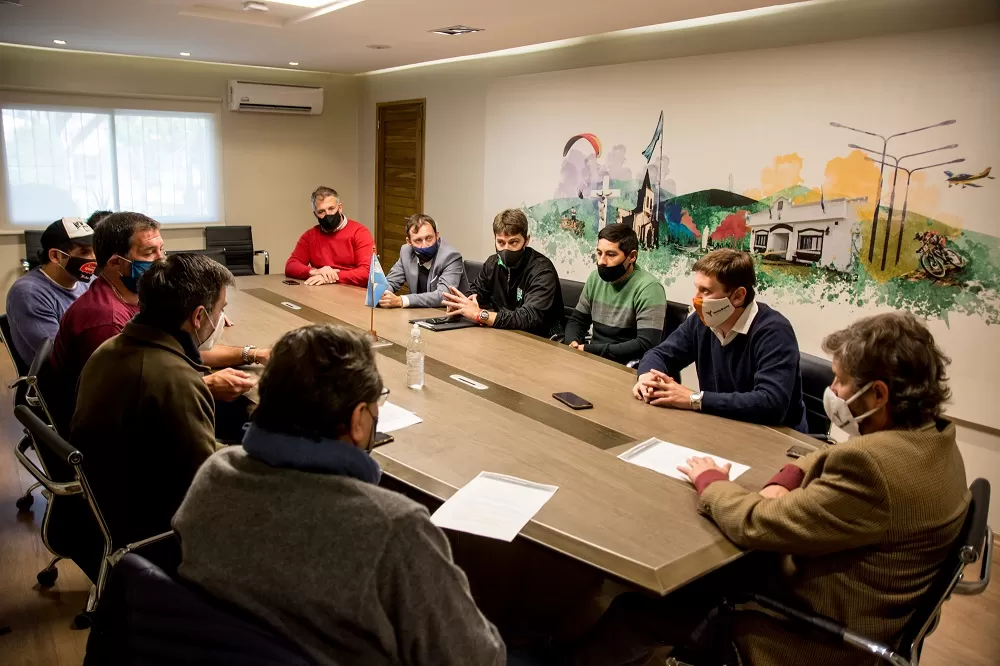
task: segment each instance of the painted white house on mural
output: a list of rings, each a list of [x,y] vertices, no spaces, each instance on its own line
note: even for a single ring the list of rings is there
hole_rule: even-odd
[[[842,198],[805,204],[795,204],[787,198],[778,197],[768,210],[748,215],[747,226],[751,234],[753,253],[768,255],[794,263],[816,264],[847,272],[851,263],[855,236],[859,233],[858,228],[857,204],[866,202],[867,198]]]

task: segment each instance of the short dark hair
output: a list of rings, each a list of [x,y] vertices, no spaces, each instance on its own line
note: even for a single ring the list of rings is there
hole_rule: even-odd
[[[731,292],[740,287],[745,287],[747,294],[742,306],[746,306],[754,299],[756,280],[755,270],[753,260],[749,253],[725,248],[710,252],[698,260],[693,267],[693,272],[699,272],[714,278],[727,290]]]
[[[406,238],[409,239],[411,232],[418,231],[425,224],[430,224],[435,233],[437,233],[437,228],[436,223],[431,216],[423,214],[414,214],[407,218],[405,225],[405,230]]]
[[[107,210],[99,210],[93,212],[86,222],[92,229],[96,231],[102,221],[113,213],[113,211]]]
[[[337,191],[332,188],[324,186],[320,186],[313,191],[311,195],[311,200],[314,210],[317,201],[329,197],[335,197],[339,202],[341,200]]]
[[[952,361],[942,351],[927,328],[909,312],[891,312],[864,318],[841,330],[827,336],[823,341],[823,350],[832,356],[859,389],[871,382],[881,379],[889,388],[888,409],[894,426],[905,428],[917,428],[940,416],[944,405],[952,397],[947,382],[946,368]]]
[[[605,226],[598,234],[598,239],[607,241],[618,244],[620,251],[627,256],[632,252],[638,250],[639,245],[637,235],[632,228],[624,224],[617,223]]]
[[[285,334],[272,349],[269,361],[259,384],[259,404],[252,417],[256,425],[264,430],[312,439],[338,439],[350,425],[351,412],[360,403],[375,403],[383,389],[371,345],[365,334],[329,324],[319,324],[303,327]]]
[[[519,234],[528,239],[528,221],[524,212],[519,209],[507,209],[497,214],[492,225],[494,236],[500,235],[515,236]]]
[[[135,233],[143,231],[160,229],[160,225],[157,221],[142,214],[133,212],[113,213],[102,220],[94,234],[94,246],[96,260],[99,268],[104,268],[110,259],[116,255],[123,257],[127,257],[132,244],[132,238]]]
[[[140,312],[146,322],[165,330],[177,330],[200,305],[211,312],[224,288],[236,284],[229,270],[214,260],[203,255],[187,253],[177,253],[156,262],[143,274],[138,283],[138,291]]]

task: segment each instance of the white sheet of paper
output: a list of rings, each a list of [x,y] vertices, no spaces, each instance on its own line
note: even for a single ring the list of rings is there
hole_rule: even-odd
[[[621,460],[647,468],[670,477],[684,481],[690,481],[685,475],[677,470],[677,466],[686,466],[688,458],[693,456],[713,458],[720,466],[731,462],[730,480],[734,480],[751,468],[745,465],[716,456],[660,440],[655,438],[651,438],[639,444],[618,456]]]
[[[379,418],[377,428],[379,432],[387,433],[420,423],[423,420],[415,414],[396,405],[390,402],[387,402],[379,408]]]
[[[518,478],[489,472],[481,472],[478,476],[460,489],[431,516],[432,523],[440,527],[510,542],[553,495],[559,488],[555,486],[535,483]]]

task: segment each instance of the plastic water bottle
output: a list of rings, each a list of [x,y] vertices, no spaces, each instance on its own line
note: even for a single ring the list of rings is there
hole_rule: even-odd
[[[407,345],[406,362],[406,384],[408,388],[415,389],[422,389],[424,385],[424,344],[421,338],[421,331],[418,325],[414,324],[411,331],[410,338]]]

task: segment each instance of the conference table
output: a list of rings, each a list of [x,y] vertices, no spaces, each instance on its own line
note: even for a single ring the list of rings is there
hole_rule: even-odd
[[[558,490],[518,535],[647,592],[663,595],[743,555],[708,519],[698,514],[696,492],[691,485],[616,458],[636,443],[654,437],[751,466],[736,482],[755,491],[786,463],[789,446],[814,441],[790,429],[759,426],[688,411],[652,407],[632,398],[633,370],[530,334],[476,327],[440,332],[421,330],[425,346],[425,386],[420,390],[406,388],[405,346],[412,328],[411,319],[440,316],[440,309],[375,309],[374,327],[379,337],[391,344],[377,348],[378,369],[391,393],[389,401],[420,416],[423,422],[394,432],[395,440],[372,452],[387,476],[436,500],[444,501],[484,470],[557,486]],[[368,331],[373,311],[365,306],[365,289],[340,285],[284,285],[281,276],[238,277],[236,289],[229,289],[227,315],[235,324],[224,333],[225,344],[271,346],[287,331],[313,323],[329,323]],[[574,411],[551,398],[554,392],[572,391],[593,403],[593,409]]]

